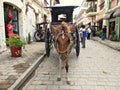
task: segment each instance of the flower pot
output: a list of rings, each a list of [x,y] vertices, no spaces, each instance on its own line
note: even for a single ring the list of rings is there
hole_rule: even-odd
[[[14,57],[20,57],[22,54],[22,47],[18,47],[10,46],[11,56]]]

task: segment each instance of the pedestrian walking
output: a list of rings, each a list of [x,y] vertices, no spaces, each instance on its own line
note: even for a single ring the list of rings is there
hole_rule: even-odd
[[[105,25],[102,30],[102,40],[105,40],[106,36],[106,31],[107,29]]]
[[[90,39],[91,34],[91,30],[89,26],[87,29],[87,39]]]
[[[82,25],[82,48],[85,48],[86,44],[87,31],[86,30],[85,25]]]
[[[95,37],[96,35],[96,30],[95,26],[92,26],[92,37]]]
[[[83,37],[82,31],[83,27],[81,25],[81,29],[80,27],[79,31],[80,43],[82,41]]]

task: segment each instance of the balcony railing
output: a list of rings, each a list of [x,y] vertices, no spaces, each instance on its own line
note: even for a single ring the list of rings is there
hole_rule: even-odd
[[[97,13],[96,4],[93,8],[92,6],[90,7],[86,10],[87,16],[88,17],[92,17],[96,16]]]
[[[92,6],[87,9],[86,13],[92,12],[96,12],[97,11],[96,6],[96,4],[93,8]]]

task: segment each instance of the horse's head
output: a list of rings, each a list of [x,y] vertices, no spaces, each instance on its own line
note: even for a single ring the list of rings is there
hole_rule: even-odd
[[[63,29],[65,33],[71,33],[70,27],[69,27],[67,23],[63,21],[61,24],[62,28]]]

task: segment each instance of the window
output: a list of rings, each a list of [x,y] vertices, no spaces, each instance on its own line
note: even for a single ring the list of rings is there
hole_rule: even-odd
[[[109,9],[111,9],[111,0],[109,0]]]
[[[66,19],[66,14],[61,14],[59,15],[58,16],[58,21],[60,21],[62,19]]]
[[[100,2],[99,8],[100,6],[100,10],[102,10],[104,8],[104,4],[105,2],[106,1],[102,0]]]
[[[5,27],[6,39],[8,36],[6,25],[8,24],[9,19],[13,19],[12,20],[12,23],[14,27],[13,32],[19,34],[19,25],[18,21],[19,23],[18,16],[18,11],[15,7],[8,4],[4,3],[4,15]],[[8,16],[9,10],[12,12],[11,13],[11,18]],[[10,9],[9,9],[9,8],[10,8]]]

